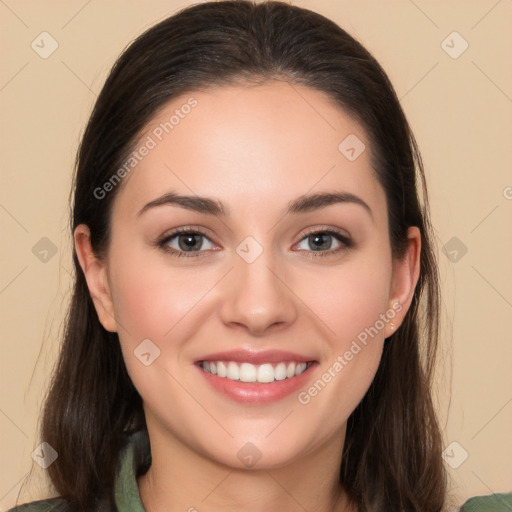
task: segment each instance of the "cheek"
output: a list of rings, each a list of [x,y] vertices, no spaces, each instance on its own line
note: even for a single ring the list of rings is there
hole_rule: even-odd
[[[194,278],[194,274],[189,271],[168,266],[160,258],[152,259],[152,263],[148,264],[149,257],[145,256],[146,261],[133,255],[120,260],[115,268],[113,294],[114,306],[116,318],[125,330],[120,329],[120,336],[132,343],[137,343],[146,338],[162,341],[169,333],[193,308],[203,296],[209,285],[203,281],[199,282]]]
[[[299,403],[306,405],[312,404],[314,408],[324,412],[319,414],[327,418],[325,429],[335,428],[341,420],[346,420],[361,400],[372,382],[379,365],[383,349],[385,328],[394,315],[389,303],[389,295],[391,279],[391,256],[386,260],[386,250],[374,251],[359,255],[348,263],[339,267],[337,271],[329,269],[325,279],[315,280],[323,284],[322,288],[310,288],[309,296],[305,300],[329,328],[329,342],[324,352],[324,357],[315,382],[299,396]],[[311,274],[311,282],[315,282]]]
[[[317,270],[312,270],[309,278],[302,281],[302,288],[306,282],[319,284],[311,287],[302,289],[307,301],[329,329],[333,345],[339,350],[343,350],[348,342],[356,337],[367,328],[373,326],[387,310],[390,306],[389,299],[392,271],[391,258],[384,247],[382,251],[369,251],[357,255],[350,260],[336,268],[327,268],[323,277]],[[379,321],[378,327],[383,330]]]
[[[173,370],[168,370],[168,361],[179,360],[181,343],[168,343],[175,340],[181,328],[186,322],[187,316],[205,291],[198,288],[191,279],[190,274],[168,266],[158,258],[151,260],[146,250],[144,257],[137,255],[136,250],[124,257],[112,258],[112,293],[119,338],[128,374],[146,403],[159,402],[165,393],[165,400],[176,401],[179,388],[172,376]]]

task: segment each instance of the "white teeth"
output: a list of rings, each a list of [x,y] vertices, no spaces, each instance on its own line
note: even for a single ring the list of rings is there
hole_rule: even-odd
[[[240,371],[238,365],[234,362],[229,362],[227,368],[227,378],[233,380],[239,380],[240,378]]]
[[[217,375],[220,377],[226,377],[227,375],[227,369],[224,363],[222,362],[218,362],[216,363],[217,371]]]
[[[240,381],[247,382],[255,382],[257,378],[257,369],[254,365],[247,363],[242,363],[240,367],[239,374]]]
[[[299,375],[305,371],[307,367],[307,363],[298,363],[295,369],[295,374],[296,376]]]
[[[285,363],[279,363],[274,370],[274,378],[277,380],[284,380],[286,377],[286,371],[287,369]]]
[[[261,383],[269,383],[274,381],[274,370],[271,364],[263,364],[258,367],[257,374],[257,381]]]
[[[300,375],[308,368],[308,363],[303,362],[299,363],[293,362],[280,362],[274,366],[270,363],[266,363],[261,365],[255,365],[245,362],[240,364],[232,361],[225,362],[223,361],[202,361],[202,367],[205,372],[232,380],[239,380],[242,382],[249,382],[270,383],[276,380],[278,381]]]

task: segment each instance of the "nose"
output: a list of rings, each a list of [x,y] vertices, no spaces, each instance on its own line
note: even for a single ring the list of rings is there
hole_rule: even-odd
[[[221,319],[227,326],[242,328],[255,336],[263,336],[271,330],[286,328],[296,320],[298,312],[296,298],[293,292],[286,283],[286,277],[281,269],[276,266],[269,251],[265,251],[254,261],[249,263],[236,256],[233,270],[229,274],[229,278],[223,281],[224,290],[223,291],[224,297],[221,308]]]

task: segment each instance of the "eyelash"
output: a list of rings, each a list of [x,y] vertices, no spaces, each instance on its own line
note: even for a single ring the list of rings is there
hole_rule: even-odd
[[[343,245],[336,249],[330,249],[326,251],[306,251],[302,250],[298,252],[310,252],[310,257],[315,258],[319,257],[321,258],[333,255],[347,249],[351,248],[353,244],[349,237],[346,236],[337,230],[331,228],[329,229],[319,229],[306,232],[299,241],[298,244],[311,235],[320,234],[324,234],[331,235]],[[169,247],[167,243],[177,236],[182,234],[199,235],[209,238],[206,234],[199,230],[188,228],[178,228],[171,233],[165,236],[156,242],[156,245],[164,251],[178,257],[201,257],[206,251],[179,251]]]

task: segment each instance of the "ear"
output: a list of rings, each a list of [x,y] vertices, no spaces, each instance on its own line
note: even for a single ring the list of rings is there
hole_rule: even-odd
[[[74,242],[75,248],[80,265],[84,273],[89,291],[99,318],[99,320],[105,329],[111,332],[116,332],[117,330],[112,299],[107,276],[106,264],[104,260],[98,258],[93,251],[90,240],[90,231],[88,226],[84,224],[80,224],[74,231]]]
[[[388,337],[396,331],[406,314],[411,304],[414,294],[415,288],[419,278],[420,272],[421,238],[421,233],[418,227],[414,226],[408,228],[407,239],[407,247],[405,253],[402,258],[393,260],[393,265],[392,280],[390,294],[390,308],[397,312],[393,320],[394,330],[392,327],[391,322],[387,323],[385,337]]]

